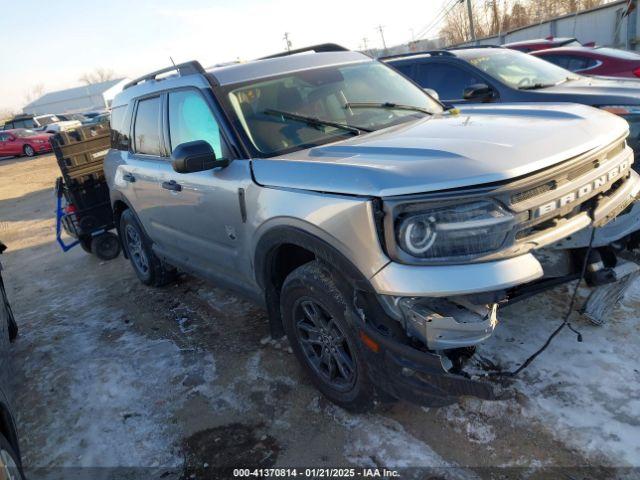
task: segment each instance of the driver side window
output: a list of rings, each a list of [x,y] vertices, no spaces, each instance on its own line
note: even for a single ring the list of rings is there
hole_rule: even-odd
[[[442,100],[459,100],[463,98],[464,89],[474,84],[482,83],[479,79],[465,70],[452,65],[437,63],[421,63],[416,66],[416,81],[421,87],[434,89],[439,95]]]
[[[169,93],[169,127],[171,148],[172,152],[180,144],[197,140],[203,140],[210,144],[217,158],[224,158],[228,156],[220,131],[218,123],[213,113],[204,98],[197,92],[193,90],[182,90]]]

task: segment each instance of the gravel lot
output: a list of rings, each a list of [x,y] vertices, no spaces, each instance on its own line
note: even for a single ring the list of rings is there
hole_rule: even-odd
[[[639,285],[635,286],[608,325],[597,329],[576,316],[575,324],[585,336],[581,344],[567,331],[510,386],[514,393],[511,399],[493,403],[467,399],[444,409],[427,409],[404,403],[378,406],[371,414],[354,416],[326,402],[304,377],[285,343],[269,341],[265,311],[221,289],[186,275],[162,290],[141,286],[124,257],[104,263],[76,248],[64,254],[55,242],[53,183],[58,171],[53,155],[27,159],[0,159],[0,239],[10,247],[2,259],[10,297],[21,331],[14,350],[18,421],[25,463],[34,478],[77,478],[219,478],[219,466],[350,466],[402,468],[408,478],[640,478],[640,460]],[[560,322],[568,300],[567,290],[563,288],[503,310],[497,333],[480,351],[483,367],[513,368],[534,351]]]

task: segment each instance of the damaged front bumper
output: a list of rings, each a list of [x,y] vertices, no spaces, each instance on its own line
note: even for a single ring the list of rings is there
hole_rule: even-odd
[[[430,407],[446,406],[455,403],[462,396],[471,396],[486,400],[496,400],[500,398],[499,392],[493,384],[475,380],[463,374],[449,372],[447,367],[448,359],[442,354],[418,350],[382,334],[368,324],[363,324],[361,333],[373,340],[376,349],[368,348],[364,349],[372,381],[388,394],[395,398]]]
[[[497,316],[497,303],[487,307],[468,308],[443,299],[403,298],[398,301],[405,329],[409,335],[420,340],[431,350],[443,350],[473,346],[482,342],[490,337],[498,323]]]

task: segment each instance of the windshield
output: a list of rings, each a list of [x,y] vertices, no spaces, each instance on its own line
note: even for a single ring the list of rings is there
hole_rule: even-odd
[[[41,116],[35,117],[39,124],[45,126],[43,125],[48,125],[55,122],[58,122],[59,120],[56,116],[52,115],[44,115],[46,116]]]
[[[441,106],[418,87],[393,70],[377,62],[366,62],[297,72],[274,78],[244,85],[229,92],[229,100],[247,135],[258,150],[268,156],[322,144],[424,117],[432,113],[442,112]]]
[[[637,52],[625,51],[617,49],[611,48],[602,47],[598,47],[595,51],[602,54],[624,60],[631,60],[640,61],[640,56]]]
[[[24,138],[33,136],[38,135],[38,133],[32,130],[26,129],[20,129],[22,130],[17,130],[13,132],[16,137]]]
[[[479,51],[457,52],[457,54],[489,75],[511,87],[520,89],[541,88],[558,84],[570,79],[579,78],[576,74],[536,57],[516,51],[507,49],[488,49],[480,53]]]

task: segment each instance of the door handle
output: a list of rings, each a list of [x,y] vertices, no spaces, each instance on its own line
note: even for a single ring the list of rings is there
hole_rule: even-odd
[[[169,180],[171,181],[165,181],[161,183],[162,188],[173,191],[180,191],[182,190],[182,186],[174,180]]]
[[[133,174],[129,173],[125,173],[122,177],[124,181],[126,181],[132,183],[136,181],[135,177]]]

